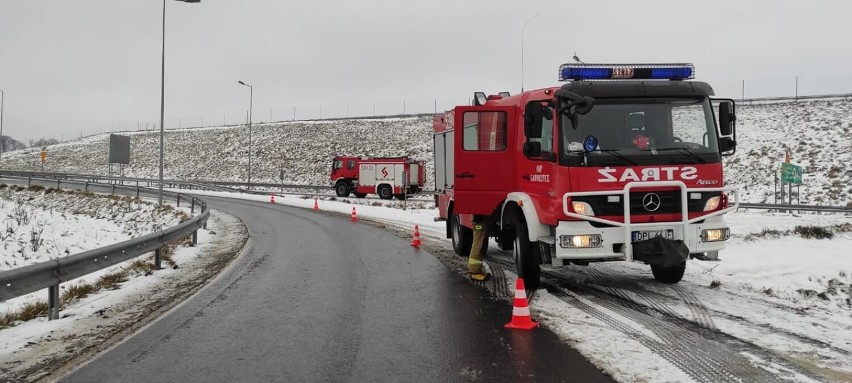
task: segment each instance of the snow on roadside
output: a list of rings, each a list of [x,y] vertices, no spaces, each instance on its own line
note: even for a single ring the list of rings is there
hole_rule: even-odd
[[[54,189],[33,188],[33,191],[17,186],[0,187],[0,217],[3,221],[0,242],[0,271],[37,263],[105,246],[154,232],[162,228],[176,225],[190,211],[182,208],[158,209],[154,203],[128,197],[114,197],[82,192],[58,191]],[[61,291],[78,284],[92,283],[102,276],[126,268],[132,260],[92,273],[60,286]],[[13,312],[29,302],[44,299],[44,292],[35,292],[5,301],[0,302],[0,312]]]
[[[60,319],[51,321],[41,317],[10,328],[0,329],[0,375],[9,381],[31,381],[85,352],[102,350],[122,338],[115,335],[135,326],[143,326],[154,318],[150,313],[168,308],[195,292],[206,281],[216,276],[241,250],[248,235],[245,227],[238,218],[212,209],[207,228],[198,230],[198,245],[194,247],[177,247],[171,257],[178,267],[166,267],[151,274],[128,279],[117,290],[99,291],[62,308]],[[150,255],[144,257],[150,260]]]

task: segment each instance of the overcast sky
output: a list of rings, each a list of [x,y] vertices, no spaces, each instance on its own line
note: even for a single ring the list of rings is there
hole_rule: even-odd
[[[522,25],[533,16],[525,31],[525,89],[557,85],[557,66],[570,61],[575,51],[586,62],[694,62],[698,79],[711,83],[722,96],[741,97],[741,79],[746,79],[746,96],[793,95],[796,75],[800,75],[800,93],[852,92],[852,1],[745,1],[600,1],[435,0],[414,2],[396,0],[360,1],[203,0],[198,4],[167,1],[166,40],[166,127],[218,124],[245,120],[250,90],[237,84],[238,79],[254,86],[254,121],[290,119],[296,106],[298,117],[318,117],[321,104],[323,116],[350,114],[371,114],[375,104],[378,113],[421,112],[446,109],[466,101],[474,91],[518,93],[521,86]],[[22,141],[39,138],[68,138],[116,128],[131,129],[158,121],[160,105],[161,0],[0,0],[0,90],[6,91],[3,134]]]

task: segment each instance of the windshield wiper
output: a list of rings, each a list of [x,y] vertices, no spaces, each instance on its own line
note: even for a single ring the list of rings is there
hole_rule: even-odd
[[[687,155],[692,157],[702,164],[708,162],[702,158],[695,153],[690,149],[686,147],[666,147],[664,148],[657,148],[649,149],[649,151],[657,151],[676,150],[683,154]]]

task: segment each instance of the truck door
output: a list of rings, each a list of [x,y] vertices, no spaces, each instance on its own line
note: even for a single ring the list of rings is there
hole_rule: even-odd
[[[455,108],[454,155],[454,212],[462,214],[490,214],[505,198],[508,192],[515,189],[514,183],[515,121],[515,109],[511,107],[499,107],[475,106]]]

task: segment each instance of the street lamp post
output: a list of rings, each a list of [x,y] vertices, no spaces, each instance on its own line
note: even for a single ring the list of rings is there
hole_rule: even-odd
[[[5,94],[3,90],[0,90],[0,158],[2,158],[2,154],[4,149],[5,143],[5,142],[2,137],[3,137],[2,131],[3,127],[3,118],[4,114],[3,109]]]
[[[522,28],[521,56],[521,92],[525,91],[524,90],[524,40],[525,30],[530,22],[535,18],[541,15],[541,13],[539,13],[526,20]]]
[[[158,203],[161,207],[163,204],[163,175],[164,153],[164,83],[165,61],[165,31],[166,9],[166,0],[163,0],[162,33],[161,75],[161,105],[160,128],[159,155],[159,178]],[[198,3],[202,0],[175,0],[187,3]]]
[[[247,84],[242,81],[238,81],[239,84],[245,86],[249,87],[250,91],[250,104],[248,124],[249,137],[248,150],[248,166],[247,189],[250,189],[251,177],[251,164],[252,130],[252,120],[253,98],[253,89],[251,85]]]

